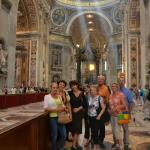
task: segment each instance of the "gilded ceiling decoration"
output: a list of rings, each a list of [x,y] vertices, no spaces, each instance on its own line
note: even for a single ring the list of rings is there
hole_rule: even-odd
[[[18,8],[18,12],[17,25],[17,32],[35,31],[36,31],[38,26],[37,21],[38,23],[37,17],[35,5],[33,1],[34,0],[20,0]]]
[[[102,7],[107,6],[111,4],[113,4],[119,1],[120,0],[98,0],[94,1],[88,0],[82,0],[78,1],[74,0],[56,0],[56,2],[62,5],[66,6],[70,7],[68,6],[73,7],[88,7],[86,8],[91,7],[91,8],[96,7]]]

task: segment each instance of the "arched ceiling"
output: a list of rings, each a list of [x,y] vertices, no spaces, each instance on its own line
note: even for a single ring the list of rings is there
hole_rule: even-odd
[[[89,8],[98,7],[102,7],[110,5],[115,3],[119,1],[120,0],[91,0],[93,1],[89,0],[56,0],[57,3],[61,5],[63,5],[69,7],[82,7],[87,8],[91,7]]]
[[[104,47],[104,44],[106,44],[108,39],[107,36],[110,33],[107,33],[107,31],[109,32],[109,26],[107,22],[102,18],[99,16],[95,14],[85,14],[81,16],[80,16],[76,19],[74,21],[71,26],[70,31],[70,35],[72,36],[73,42],[76,45],[80,45],[80,48],[85,48],[88,42],[88,46],[90,46],[92,48],[96,48],[100,49]]]
[[[33,31],[37,31],[38,27],[38,21],[36,12],[36,8],[33,0],[21,0],[19,1],[18,10],[17,25],[17,32],[22,32]]]

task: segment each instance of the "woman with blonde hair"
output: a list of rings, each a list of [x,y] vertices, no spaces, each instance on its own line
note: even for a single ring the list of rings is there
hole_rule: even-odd
[[[98,95],[99,90],[98,86],[94,85],[90,86],[90,96],[88,98],[88,114],[90,123],[91,133],[91,138],[94,148],[94,150],[96,150],[98,146],[99,140],[99,135],[100,127],[99,123],[100,124],[102,120],[101,120],[105,110],[106,106],[102,97]]]
[[[49,121],[51,137],[51,149],[53,150],[57,150],[57,141],[58,131],[60,136],[60,141],[58,147],[59,145],[59,150],[64,150],[65,139],[66,137],[66,132],[65,125],[59,123],[58,120],[58,113],[65,111],[66,107],[65,107],[61,98],[58,91],[58,84],[55,82],[53,82],[50,87],[51,89],[50,93],[47,95],[45,95],[44,100],[44,110],[49,113]]]
[[[110,95],[109,104],[109,110],[111,117],[111,122],[113,136],[114,142],[114,144],[112,145],[112,149],[116,150],[120,150],[121,149],[121,145],[122,141],[120,140],[121,136],[120,134],[121,132],[121,126],[122,125],[118,124],[118,116],[120,113],[128,111],[125,101],[125,96],[124,98],[123,92],[122,94],[119,90],[119,87],[117,83],[113,83],[111,87],[112,91],[112,94]]]

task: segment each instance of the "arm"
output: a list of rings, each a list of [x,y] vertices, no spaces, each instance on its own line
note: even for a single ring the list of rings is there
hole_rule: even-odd
[[[123,94],[121,94],[120,97],[120,105],[116,107],[116,112],[119,113],[123,110],[127,110],[126,103],[125,102],[125,98]]]
[[[48,108],[48,107],[44,109],[46,112],[63,112],[65,109],[65,107],[53,108]]]
[[[131,113],[133,105],[133,97],[130,91],[128,89],[127,99],[128,103],[128,107],[129,113]]]
[[[47,112],[61,112],[65,110],[65,106],[64,108],[63,105],[58,108],[50,108],[49,104],[48,106],[49,97],[45,96],[44,99],[44,111]]]
[[[101,110],[97,117],[97,120],[101,120],[100,119],[104,112],[106,108],[106,104],[104,103],[103,98],[100,103],[102,109]]]

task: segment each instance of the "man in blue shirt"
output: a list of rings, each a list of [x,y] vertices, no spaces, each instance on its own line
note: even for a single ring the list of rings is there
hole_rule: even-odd
[[[129,114],[131,114],[131,110],[133,102],[133,98],[132,94],[125,86],[125,79],[123,78],[119,78],[120,91],[124,94],[127,106],[128,106]],[[123,135],[124,139],[123,137],[124,145],[124,150],[130,150],[129,145],[129,133],[128,124],[125,124],[121,127],[123,127],[123,133],[124,137]]]

